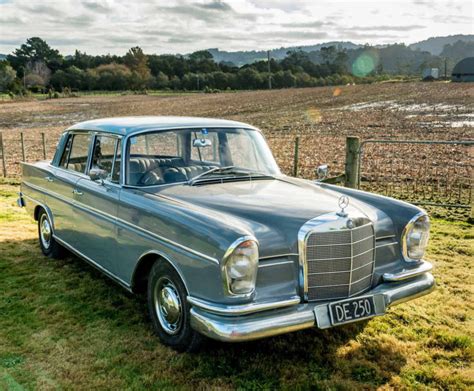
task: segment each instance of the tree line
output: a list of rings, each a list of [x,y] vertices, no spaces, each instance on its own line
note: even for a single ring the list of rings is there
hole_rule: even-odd
[[[73,56],[64,56],[40,37],[32,37],[0,62],[0,91],[8,91],[12,94],[22,94],[28,91],[40,92],[63,91],[87,91],[102,90],[117,91],[130,90],[141,91],[149,89],[192,90],[214,91],[218,90],[261,89],[268,88],[270,83],[273,88],[306,87],[369,82],[389,77],[381,66],[372,61],[359,61],[360,56],[354,59],[354,53],[334,46],[324,47],[317,52],[289,51],[283,60],[272,59],[259,61],[238,67],[231,63],[214,61],[212,54],[205,50],[197,51],[188,55],[167,55],[145,54],[140,47],[133,47],[124,56],[110,55],[92,55],[76,50]],[[362,53],[368,53],[369,60],[377,55],[370,56],[370,47]],[[353,65],[361,62],[361,66],[355,70]]]

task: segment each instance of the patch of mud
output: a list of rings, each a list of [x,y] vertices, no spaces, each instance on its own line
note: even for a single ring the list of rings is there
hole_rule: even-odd
[[[465,107],[460,105],[440,104],[432,104],[422,103],[418,104],[398,102],[395,100],[388,100],[384,101],[368,102],[363,102],[344,106],[337,109],[341,110],[358,111],[376,109],[395,111],[413,112],[420,113],[452,112],[457,112],[468,109]]]

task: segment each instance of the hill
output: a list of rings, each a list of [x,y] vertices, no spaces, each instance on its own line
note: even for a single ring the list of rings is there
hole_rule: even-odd
[[[474,43],[474,35],[469,35],[457,34],[459,35],[454,35],[442,37],[432,37],[428,39],[409,45],[409,49],[416,50],[427,51],[434,55],[438,55],[442,52],[445,45],[452,45],[459,41],[470,43]]]
[[[215,61],[218,62],[229,62],[239,66],[252,63],[256,61],[262,60],[267,58],[267,50],[253,51],[238,51],[232,52],[223,50],[223,51],[216,48],[208,49],[208,51],[212,54]],[[319,44],[302,46],[283,47],[276,49],[271,49],[270,52],[271,57],[277,60],[285,58],[288,51],[299,50],[306,52],[310,52],[319,51],[322,47],[333,46],[343,49],[356,49],[363,46],[347,41],[333,41]]]
[[[432,37],[428,39],[411,44],[405,47],[414,51],[428,52],[432,55],[437,56],[443,52],[445,45],[454,45],[459,41],[468,44],[474,43],[474,35],[465,35],[460,34],[451,36],[437,37]],[[217,48],[208,49],[217,63],[221,62],[232,63],[237,66],[240,66],[262,60],[267,58],[267,50],[239,51],[233,51],[220,50]],[[271,57],[277,60],[281,60],[286,57],[288,51],[300,50],[307,53],[317,52],[323,47],[333,46],[350,51],[356,51],[363,48],[365,45],[358,44],[348,41],[331,41],[313,45],[282,47],[270,50]],[[373,48],[382,49],[392,46],[386,45],[374,45]]]

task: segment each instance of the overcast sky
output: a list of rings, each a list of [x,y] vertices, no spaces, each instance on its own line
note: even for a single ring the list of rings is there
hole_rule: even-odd
[[[356,43],[380,44],[399,42],[411,43],[431,37],[458,34],[473,34],[473,1],[408,0],[388,1],[252,0],[197,0],[193,1],[171,0],[41,0],[0,0],[0,53],[10,53],[29,37],[39,36],[64,54],[72,54],[76,48],[91,54],[123,54],[132,46],[140,46],[148,53],[188,53],[199,49],[214,48],[231,51],[276,48],[284,46],[306,45],[336,40],[352,41]]]

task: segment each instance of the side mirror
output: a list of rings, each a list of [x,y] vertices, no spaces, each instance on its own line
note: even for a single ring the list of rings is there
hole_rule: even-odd
[[[328,176],[329,170],[328,165],[321,165],[317,167],[316,172],[319,181],[320,181],[324,179]]]
[[[212,142],[210,139],[202,138],[195,138],[197,139],[193,139],[193,147],[208,147],[212,146]]]
[[[94,181],[98,181],[102,182],[108,177],[108,173],[106,170],[95,168],[94,168],[89,171],[89,175],[90,179]]]

